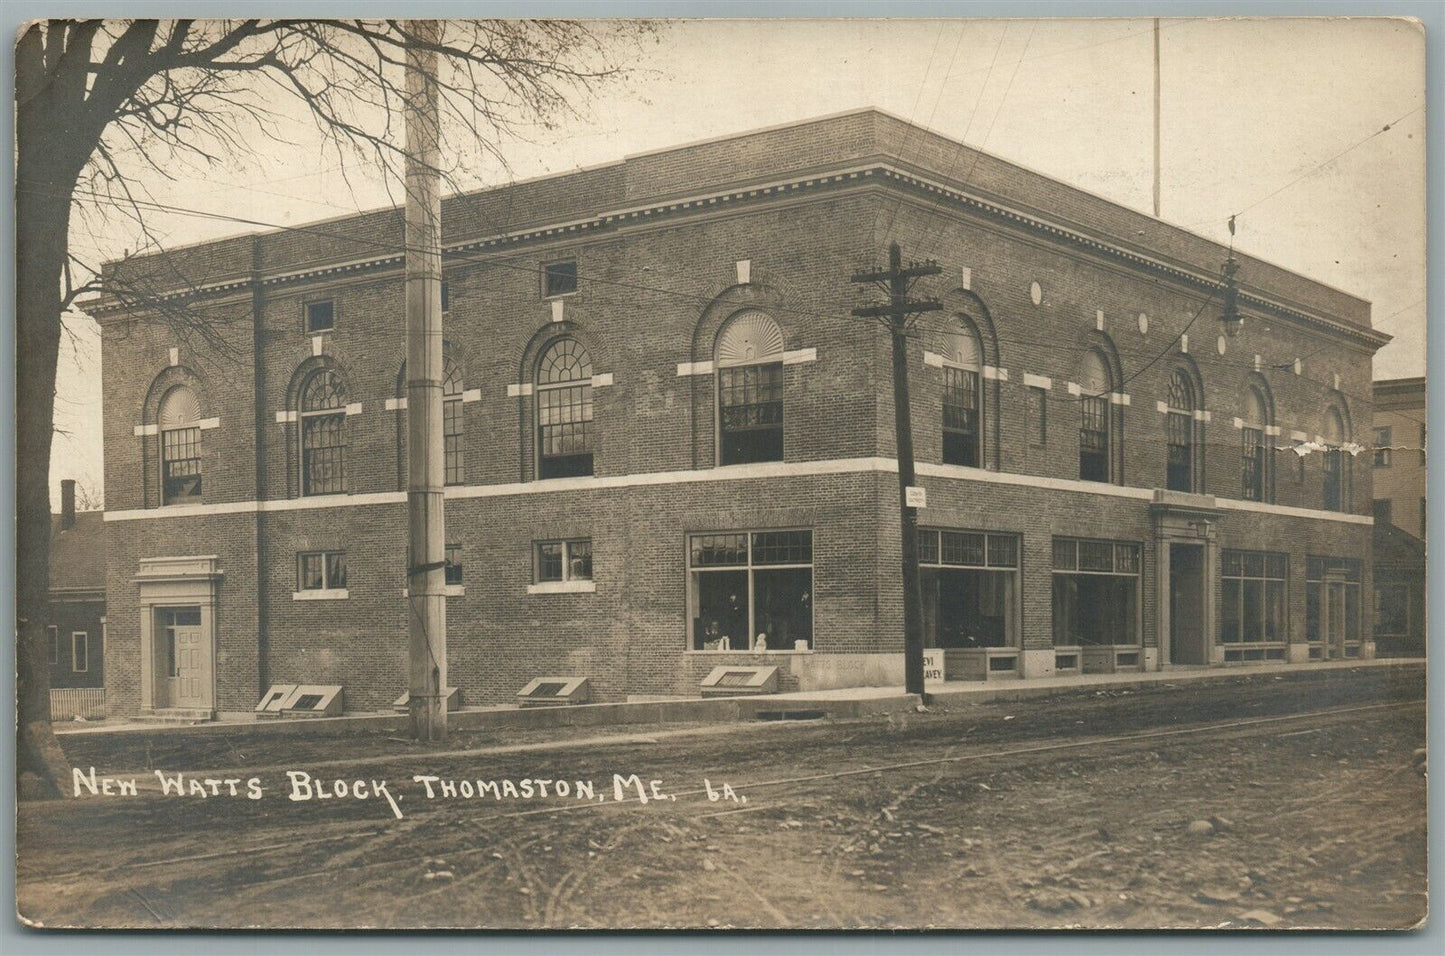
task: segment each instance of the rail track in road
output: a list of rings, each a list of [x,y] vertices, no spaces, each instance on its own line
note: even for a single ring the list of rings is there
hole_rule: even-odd
[[[269,819],[254,829],[262,839],[245,846],[157,856],[142,849],[142,858],[60,872],[47,872],[33,865],[20,869],[19,882],[33,886],[80,886],[97,879],[164,870],[171,879],[190,868],[206,872],[240,859],[249,873],[239,881],[242,888],[306,881],[334,868],[336,858],[355,858],[347,873],[389,866],[416,854],[407,847],[459,822],[465,824],[469,838],[512,829],[525,819],[589,811],[612,812],[637,805],[608,799],[602,802],[574,802],[522,809],[509,808],[506,801],[439,802],[418,812],[409,808],[406,820],[380,825],[370,818],[330,822],[325,827],[335,832],[286,840],[282,834],[297,831],[298,822]],[[1087,760],[1147,749],[1187,748],[1194,742],[1273,735],[1281,738],[1355,720],[1375,720],[1422,708],[1423,697],[1254,717],[1205,721],[1182,726],[988,748],[955,752],[970,743],[966,736],[946,742],[930,741],[923,745],[943,754],[777,777],[728,778],[733,787],[742,795],[768,791],[790,798],[823,782],[889,774],[895,783],[916,772],[977,764],[1014,766],[1021,762],[1059,759]],[[726,807],[696,818],[709,819],[741,812],[786,811],[797,804],[789,799]],[[489,853],[500,858],[499,841],[489,840],[482,846],[448,848],[443,854],[449,861]],[[334,844],[330,854],[307,865],[308,850]],[[704,797],[705,789],[674,790],[672,797]],[[697,801],[664,804],[695,811]],[[360,757],[353,764],[362,769],[370,764]],[[362,858],[378,854],[382,858],[359,863]],[[82,817],[85,807],[73,805]]]

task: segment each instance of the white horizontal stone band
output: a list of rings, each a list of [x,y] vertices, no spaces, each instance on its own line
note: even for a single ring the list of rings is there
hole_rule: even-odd
[[[481,388],[465,389],[462,393],[461,401],[464,403],[471,403],[481,401]]]
[[[1123,406],[1130,406],[1131,402],[1131,396],[1127,393],[1119,393],[1115,392],[1109,394],[1109,399],[1111,403]]]
[[[533,394],[533,385],[530,383],[523,383],[519,384],[507,384],[507,393],[508,397],[525,397]]]
[[[1280,426],[1274,425],[1267,425],[1264,430],[1266,435],[1277,437],[1281,435],[1281,430]]]
[[[312,589],[293,592],[293,600],[304,601],[345,600],[349,598],[349,593],[347,589]]]
[[[1161,414],[1167,414],[1169,410],[1169,407],[1167,403],[1163,401],[1156,401],[1156,409]]]
[[[527,588],[527,594],[576,593],[594,593],[597,589],[594,581],[552,581],[531,584]]]
[[[297,412],[293,410],[283,410],[275,413],[275,422],[283,424],[297,422]]]
[[[1232,427],[1236,429],[1244,429],[1244,421],[1238,417],[1234,417],[1231,421]]]
[[[403,397],[385,398],[384,405],[385,410],[392,411],[405,410],[408,406],[407,397]]]
[[[1291,440],[1298,442],[1304,442],[1308,440],[1308,436],[1305,432],[1298,430],[1292,430],[1290,433]]]
[[[986,365],[982,367],[982,374],[984,379],[1003,381],[1009,381],[1009,373],[1007,368],[996,367]]]
[[[490,485],[448,486],[444,493],[447,499],[489,498],[543,494],[563,494],[606,489],[866,473],[897,474],[897,460],[878,456],[805,462],[773,462],[678,471],[608,476],[587,476]],[[405,505],[406,492],[380,492],[360,494],[341,494],[260,501],[251,500],[104,512],[104,521],[159,520],[206,515],[285,512],[342,507]],[[1027,487],[1145,501],[1153,500],[1151,489],[920,462],[916,468],[921,475],[1020,487]],[[1371,516],[1244,501],[1215,497],[1218,508],[1274,514],[1372,526]]]
[[[787,365],[813,362],[817,360],[817,348],[805,348],[791,351],[785,351],[783,357],[783,364]]]
[[[219,417],[212,417],[201,420],[197,422],[197,427],[202,430],[210,430],[220,427],[220,421]]]
[[[157,435],[159,430],[157,424],[142,424],[134,426],[134,435],[138,437]]]
[[[1052,386],[1052,380],[1048,377],[1038,375],[1030,373],[1024,373],[1023,380],[1025,386],[1047,390],[1051,390]]]
[[[1212,414],[1210,411],[1202,409],[1196,409],[1193,413],[1194,419],[1204,423],[1208,423],[1212,421]]]
[[[591,380],[591,384],[594,388],[610,386],[614,384],[614,378],[613,373],[601,373],[593,376]]]
[[[362,403],[350,403],[345,406],[345,413],[349,416],[362,414],[363,410],[363,406]]]
[[[683,376],[700,375],[711,374],[714,370],[714,366],[712,361],[704,361],[693,363],[679,363],[677,367],[677,376]]]

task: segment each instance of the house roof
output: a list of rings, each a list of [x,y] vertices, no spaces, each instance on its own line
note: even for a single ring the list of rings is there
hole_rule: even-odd
[[[1374,544],[1373,561],[1376,568],[1407,569],[1419,568],[1423,573],[1426,560],[1425,542],[1390,523],[1377,520],[1374,525]]]
[[[52,591],[104,590],[106,581],[105,529],[102,511],[76,512],[74,524],[70,528],[62,529],[60,515],[53,515],[51,520],[50,587]]]

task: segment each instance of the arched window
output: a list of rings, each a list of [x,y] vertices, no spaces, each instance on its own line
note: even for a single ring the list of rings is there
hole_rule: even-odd
[[[345,440],[346,398],[344,386],[339,376],[331,369],[319,369],[311,374],[302,387],[299,405],[301,436],[301,487],[303,495],[335,494],[345,492]]]
[[[784,341],[781,329],[771,317],[760,311],[746,310],[731,317],[719,333],[715,353],[719,414],[719,463],[723,465],[783,460],[783,365]]]
[[[1323,461],[1323,510],[1342,512],[1347,510],[1350,497],[1350,460],[1341,446],[1350,438],[1339,408],[1331,406],[1327,411],[1323,435],[1326,445]]]
[[[202,493],[201,418],[199,402],[193,390],[185,385],[177,385],[166,392],[159,406],[158,423],[161,439],[162,486],[163,503],[167,504],[200,497]]]
[[[1097,349],[1085,353],[1080,372],[1080,402],[1081,410],[1079,472],[1080,479],[1086,481],[1109,482],[1111,450],[1110,405],[1109,395],[1112,390],[1112,377],[1105,357]]]
[[[593,371],[591,359],[584,347],[575,338],[565,337],[556,340],[547,347],[539,362],[536,381],[539,477],[543,479],[591,475],[594,470],[594,446],[592,382]]]
[[[1166,421],[1167,445],[1167,468],[1166,487],[1171,491],[1194,492],[1195,456],[1195,425],[1194,412],[1196,408],[1195,390],[1185,369],[1175,369],[1171,376],[1168,393]]]
[[[1246,390],[1242,434],[1242,495],[1245,500],[1266,501],[1269,487],[1269,465],[1271,457],[1265,444],[1266,431],[1271,424],[1268,402],[1262,390],[1257,386],[1252,385]]]
[[[464,423],[462,396],[463,389],[460,371],[454,362],[446,361],[443,385],[443,424],[445,485],[465,484],[465,467],[463,437]]]
[[[981,350],[977,333],[968,325],[963,331],[945,333],[936,340],[944,358],[942,399],[943,463],[979,467],[982,460],[981,448],[983,395],[981,385]]]

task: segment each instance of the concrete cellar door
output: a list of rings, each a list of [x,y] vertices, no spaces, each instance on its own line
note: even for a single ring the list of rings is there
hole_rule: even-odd
[[[1170,544],[1169,566],[1170,636],[1170,660],[1172,664],[1201,665],[1208,663],[1206,636],[1204,632],[1204,548],[1200,545]]]

